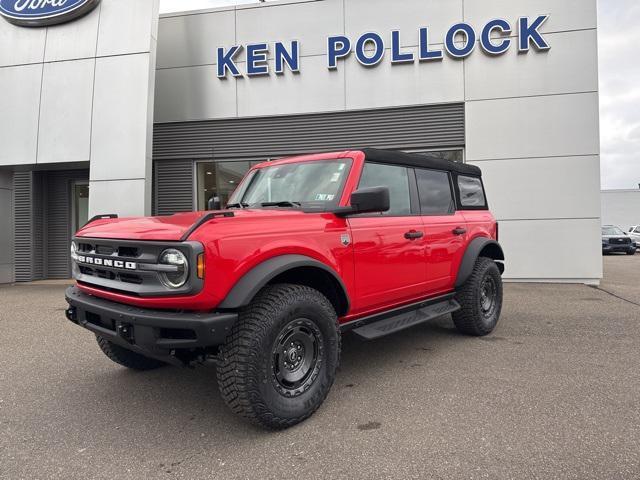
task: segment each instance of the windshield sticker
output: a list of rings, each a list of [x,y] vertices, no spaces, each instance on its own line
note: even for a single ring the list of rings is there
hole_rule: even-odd
[[[341,173],[339,172],[337,172],[333,174],[330,181],[333,183],[337,182],[339,181],[341,177]]]
[[[324,194],[318,193],[320,194],[316,194],[315,200],[318,201],[330,201],[334,199],[335,197],[335,195],[331,194]]]

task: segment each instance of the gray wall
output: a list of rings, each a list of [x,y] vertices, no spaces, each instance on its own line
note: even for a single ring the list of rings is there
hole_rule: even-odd
[[[630,226],[640,225],[640,189],[635,190],[606,190],[601,192],[602,220],[602,225],[616,225],[628,232]]]
[[[320,1],[283,1],[161,16],[159,30],[155,119],[157,123],[371,109],[394,106],[465,102],[466,121],[465,160],[482,167],[492,208],[501,223],[501,237],[508,259],[505,277],[513,280],[559,281],[597,283],[602,275],[599,235],[600,215],[599,128],[596,0],[405,0],[393,3],[387,0],[328,0]],[[553,48],[548,52],[519,54],[515,43],[505,55],[492,59],[478,49],[464,61],[446,58],[441,62],[391,66],[388,56],[378,66],[367,68],[359,65],[353,55],[333,71],[326,69],[326,36],[344,33],[352,39],[367,31],[376,31],[388,39],[393,28],[401,31],[405,51],[416,51],[418,28],[429,25],[432,42],[442,42],[447,29],[456,22],[466,21],[479,28],[492,18],[506,18],[515,26],[519,16],[535,16],[543,14],[551,15],[541,29]],[[259,42],[287,41],[295,39],[301,42],[300,73],[220,80],[216,76],[215,47]]]
[[[10,283],[14,281],[14,256],[13,233],[13,175],[11,171],[0,169],[0,284],[5,283]]]
[[[151,142],[157,22],[159,0],[102,0],[99,7],[80,20],[46,28],[22,28],[0,20],[0,80],[0,109],[3,127],[0,131],[0,165],[45,165],[91,161],[91,180],[90,213],[146,214],[151,210]]]

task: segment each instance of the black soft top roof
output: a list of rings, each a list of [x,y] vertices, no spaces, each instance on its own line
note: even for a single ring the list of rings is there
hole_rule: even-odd
[[[425,154],[413,154],[396,151],[371,148],[365,148],[361,150],[364,153],[366,161],[407,166],[427,168],[454,172],[460,174],[481,177],[481,170],[476,166],[447,160]]]

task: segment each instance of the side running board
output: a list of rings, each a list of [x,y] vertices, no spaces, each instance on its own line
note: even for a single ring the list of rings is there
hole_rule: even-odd
[[[371,340],[385,336],[411,327],[459,310],[461,307],[456,300],[451,298],[412,310],[397,314],[393,316],[381,319],[352,330],[355,334],[365,340]]]

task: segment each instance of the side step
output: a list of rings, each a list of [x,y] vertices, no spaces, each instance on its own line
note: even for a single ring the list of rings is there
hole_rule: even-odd
[[[385,318],[352,330],[358,336],[365,340],[372,340],[378,338],[409,328],[413,326],[459,310],[461,307],[455,299],[448,299],[424,307]]]

